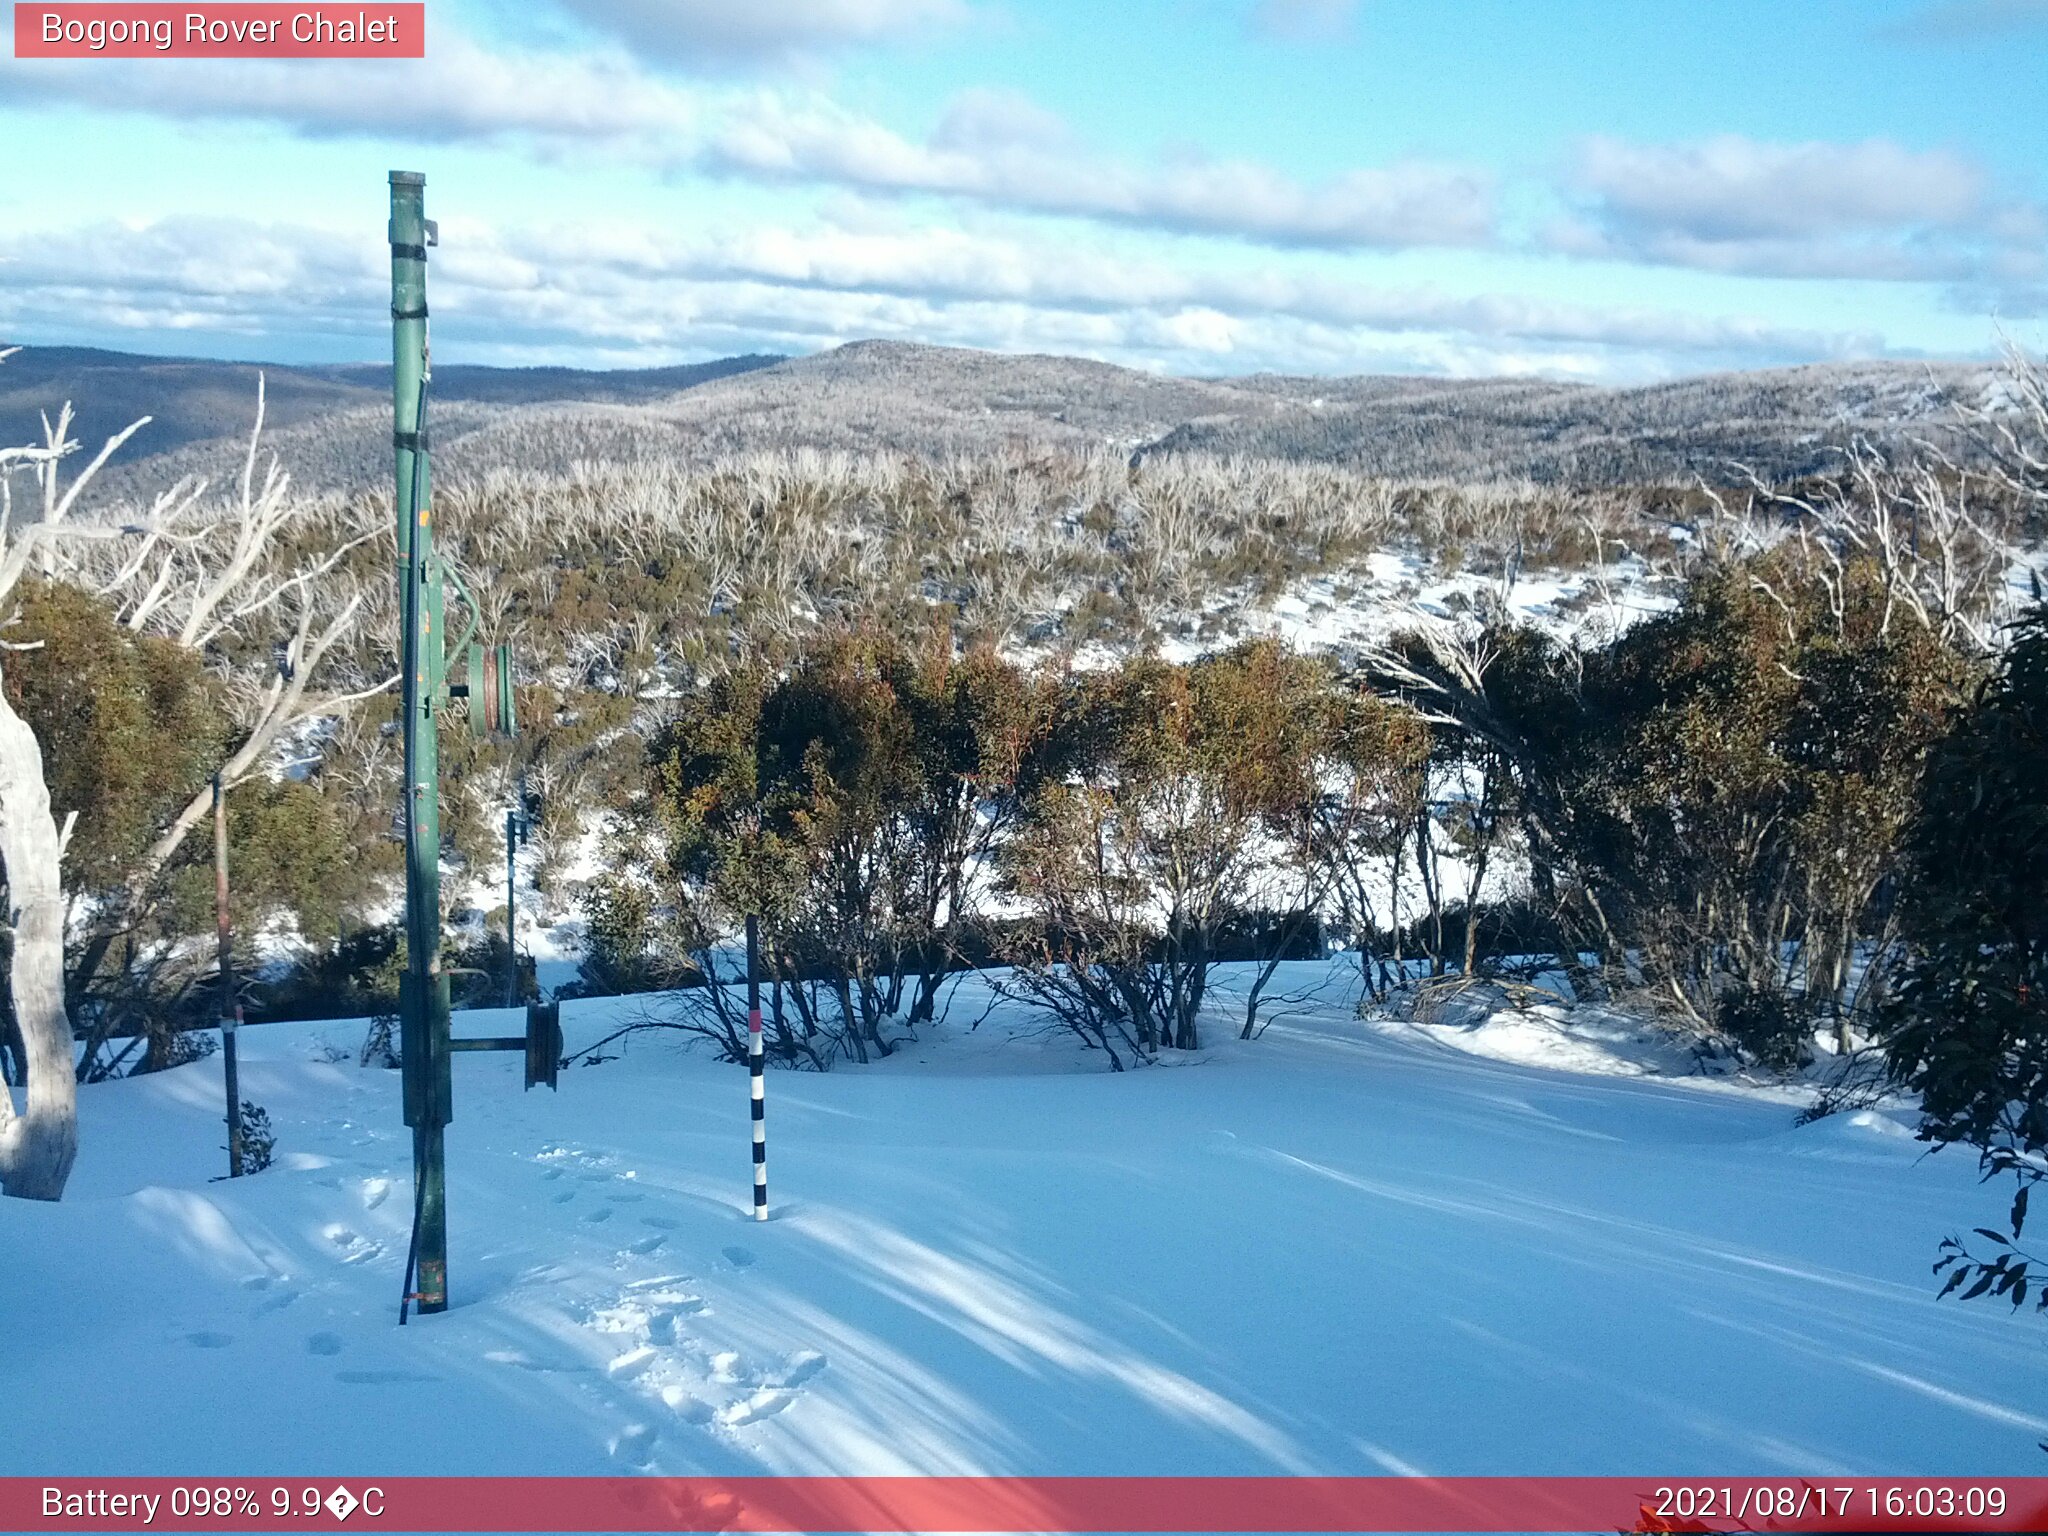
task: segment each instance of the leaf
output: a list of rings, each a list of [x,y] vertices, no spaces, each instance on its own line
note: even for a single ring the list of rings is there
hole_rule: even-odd
[[[1998,1277],[1996,1271],[1987,1267],[1983,1270],[1981,1278],[1969,1289],[1963,1293],[1961,1299],[1966,1300],[1976,1299],[1987,1292]]]
[[[2009,1239],[1995,1230],[1981,1227],[1974,1229],[1976,1233],[1991,1241],[2006,1247],[2011,1247]]]
[[[1951,1292],[1957,1289],[1968,1277],[1969,1273],[1968,1269],[1958,1269],[1951,1274],[1939,1293],[1937,1299],[1947,1296]]]
[[[2010,1220],[2014,1238],[2017,1239],[2022,1233],[2031,1186],[2030,1184],[2022,1184],[2016,1193],[2012,1207]]]

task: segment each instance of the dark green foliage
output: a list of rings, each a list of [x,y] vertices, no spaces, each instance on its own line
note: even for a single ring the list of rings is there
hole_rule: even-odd
[[[1716,1001],[1715,1026],[1765,1067],[1783,1071],[1800,1065],[1810,1054],[1808,1038],[1813,1024],[1803,1004],[1779,990],[1761,990],[1737,981],[1726,988]]]
[[[680,707],[652,744],[647,821],[660,850],[658,884],[675,898],[659,912],[625,890],[600,887],[589,907],[595,927],[669,952],[669,974],[709,980],[731,966],[718,947],[749,911],[762,917],[764,965],[789,985],[797,1018],[779,1043],[787,1056],[821,1041],[860,1060],[894,1049],[889,1024],[914,1025],[932,1017],[939,984],[963,956],[979,903],[977,867],[1008,823],[1019,782],[1033,773],[1042,728],[1025,677],[982,647],[959,654],[952,631],[935,623],[916,647],[869,631],[828,637],[778,677],[761,665],[729,672]],[[711,990],[700,1002],[717,1013],[723,995]]]
[[[1825,1009],[1844,999],[1843,957],[1870,929],[1923,745],[1956,682],[1954,661],[1905,618],[1885,629],[1891,590],[1850,559],[1829,595],[1774,556],[1703,569],[1678,612],[1580,657],[1528,630],[1494,627],[1469,719],[1439,731],[1366,689],[1292,680],[1301,659],[1255,648],[1186,669],[1135,659],[1098,698],[1049,669],[1027,678],[999,655],[1027,635],[1052,650],[1091,636],[1128,652],[1171,630],[1226,640],[1229,612],[1321,575],[1356,586],[1365,556],[1394,540],[1490,571],[1516,555],[1573,562],[1656,546],[1642,495],[1382,484],[1341,468],[1185,456],[1012,450],[957,460],[772,454],[687,464],[657,453],[549,479],[519,472],[446,479],[442,528],[494,608],[485,630],[521,634],[521,761],[451,734],[445,744],[444,857],[466,876],[495,875],[512,768],[528,773],[542,899],[558,913],[570,900],[563,855],[597,817],[618,817],[612,876],[586,893],[594,940],[585,984],[610,989],[708,980],[739,915],[761,912],[769,967],[801,992],[791,1039],[833,1029],[853,1052],[878,1051],[927,1017],[947,971],[1019,938],[978,911],[999,847],[1147,820],[1181,838],[1281,848],[1249,888],[1154,921],[1124,948],[1298,950],[1307,925],[1243,920],[1244,912],[1324,913],[1382,953],[1366,974],[1384,988],[1395,956],[1419,941],[1438,968],[1476,965],[1492,943],[1498,889],[1462,908],[1445,895],[1441,862],[1529,859],[1529,931],[1598,955],[1610,984],[1642,987],[1708,1031],[1774,992]],[[388,697],[317,738],[305,781],[237,785],[231,830],[238,936],[292,918],[313,950],[285,1008],[356,989],[337,943],[396,875]],[[136,1012],[170,1012],[165,988],[131,986],[148,946],[206,933],[212,916],[204,850],[195,839],[112,960]],[[384,514],[337,503],[293,528],[287,564]],[[261,666],[275,637],[252,633],[213,661]],[[1658,505],[1681,524],[1702,517],[1701,496],[1673,490]],[[389,668],[375,634],[352,647],[364,679]],[[1163,838],[1126,845],[1134,869],[1174,857]],[[1084,925],[1038,914],[1039,938],[1067,946]],[[375,548],[362,545],[349,573],[388,582]],[[891,358],[885,351],[831,363],[859,375]],[[1162,1037],[1183,1039],[1191,978]]]
[[[253,1101],[244,1098],[240,1105],[240,1143],[242,1162],[242,1172],[245,1176],[268,1169],[274,1161],[276,1137],[267,1111]]]
[[[365,1067],[373,1067],[385,1070],[397,1070],[401,1065],[398,1043],[399,1018],[395,1013],[380,1013],[372,1018],[362,1046],[358,1054],[358,1065]]]
[[[653,897],[645,886],[628,878],[609,876],[594,881],[584,900],[586,934],[577,995],[608,996],[654,990],[677,980],[673,970],[664,968],[653,949],[656,929]]]
[[[1048,757],[1055,768],[1026,787],[1017,834],[1001,850],[1005,890],[1033,919],[1014,948],[1011,986],[1122,1065],[1118,1042],[1142,1059],[1163,1048],[1196,1050],[1210,974],[1228,934],[1241,941],[1258,890],[1287,889],[1290,867],[1312,869],[1320,788],[1313,768],[1327,674],[1317,664],[1265,640],[1183,667],[1148,658],[1058,682]],[[1290,926],[1256,926],[1261,961],[1273,959],[1297,942]]]
[[[2009,1214],[2009,1236],[1987,1227],[1974,1229],[1973,1235],[1991,1246],[1979,1250],[1952,1234],[1941,1242],[1933,1272],[1949,1271],[1938,1297],[1959,1293],[1962,1300],[1988,1298],[2008,1300],[2016,1313],[2032,1295],[2037,1313],[2048,1314],[2048,1261],[2021,1246],[2031,1190],[2040,1175],[2023,1176]]]
[[[380,893],[382,869],[358,855],[343,808],[312,783],[303,780],[254,778],[232,787],[227,796],[231,915],[237,935],[250,936],[270,919],[287,916],[315,943],[337,933]],[[211,839],[194,837],[174,870],[156,918],[176,932],[206,932],[214,923],[216,904]]]
[[[1859,940],[1884,941],[1884,901],[1927,754],[1967,694],[1973,664],[1931,627],[1902,617],[1880,570],[1852,559],[1820,580],[1791,553],[1779,551],[1697,573],[1674,611],[1639,624],[1599,650],[1575,655],[1527,631],[1495,626],[1475,648],[1477,680],[1417,645],[1408,664],[1431,700],[1448,700],[1464,754],[1494,758],[1509,772],[1508,794],[1530,853],[1532,894],[1555,914],[1572,951],[1597,953],[1607,985],[1677,1009],[1694,1029],[1729,1032],[1762,1061],[1793,1065],[1813,1021],[1864,1005],[1851,988],[1851,956]]]
[[[483,935],[450,947],[444,956],[444,967],[450,971],[453,1006],[458,1009],[506,1007],[506,981],[508,970],[508,948],[504,932],[504,909],[500,906],[488,919]],[[518,955],[514,996],[520,1004],[540,999],[534,960],[530,955]]]
[[[10,645],[36,647],[9,656],[3,679],[11,703],[38,735],[55,816],[78,815],[64,865],[68,885],[77,891],[101,891],[120,881],[173,812],[203,786],[223,752],[229,729],[219,692],[197,656],[171,642],[124,629],[103,601],[74,586],[30,580],[15,593],[18,618],[6,633]]]
[[[1921,1096],[1924,1139],[1976,1147],[1986,1178],[2010,1172],[2020,1183],[2010,1239],[1984,1234],[2009,1250],[2022,1233],[2028,1186],[2040,1179],[2048,1145],[2048,613],[2037,608],[2019,627],[2000,672],[1985,684],[1968,714],[1931,757],[1909,843],[1898,908],[1909,954],[1884,1021],[1891,1072]],[[1960,1264],[1947,1289],[1968,1272],[1978,1276],[1964,1297],[1993,1292],[2023,1302],[2026,1266],[2010,1251],[1981,1264],[1952,1239],[1948,1262]]]
[[[145,1029],[123,1054],[124,1058],[132,1053],[136,1043],[142,1046],[141,1056],[133,1061],[129,1075],[140,1075],[173,1069],[206,1059],[220,1050],[219,1037],[210,1030],[211,1021],[202,1017],[205,1011],[202,1003],[173,1018],[157,1013],[147,1021]]]
[[[306,954],[282,977],[266,981],[255,993],[249,1006],[249,1018],[274,1020],[395,1014],[402,961],[402,931],[394,923],[346,929],[337,939]]]

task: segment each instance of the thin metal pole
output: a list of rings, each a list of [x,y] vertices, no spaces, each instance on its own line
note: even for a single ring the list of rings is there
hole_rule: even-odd
[[[507,939],[508,963],[505,1002],[506,1007],[516,1006],[519,998],[519,975],[516,942],[516,874],[515,855],[518,817],[519,813],[516,809],[507,811],[505,826],[506,845]]]
[[[447,1309],[444,1128],[447,1122],[448,1021],[441,988],[439,938],[438,712],[445,667],[440,576],[433,558],[428,447],[424,422],[428,373],[424,175],[392,171],[390,181],[396,512],[401,606],[406,858],[407,970],[402,992],[402,1029],[406,1035],[407,1119],[415,1134],[417,1305],[422,1315]]]
[[[217,948],[221,987],[219,1020],[222,1038],[230,1178],[241,1177],[244,1171],[243,1136],[240,1106],[237,1043],[237,1029],[241,1019],[241,1007],[237,997],[232,960],[225,796],[222,776],[217,772],[213,779],[214,844],[217,921]]]
[[[755,1218],[760,1221],[768,1220],[768,1197],[765,1158],[765,1063],[762,1009],[760,1004],[758,917],[750,914],[745,923],[748,1002],[749,1059]]]

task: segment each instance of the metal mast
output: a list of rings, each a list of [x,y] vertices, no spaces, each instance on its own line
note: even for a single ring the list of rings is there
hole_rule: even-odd
[[[424,175],[394,170],[389,176],[398,580],[403,629],[401,645],[406,866],[406,968],[401,980],[401,1015],[406,1121],[414,1133],[416,1288],[410,1294],[423,1315],[447,1308],[444,1129],[451,1116],[449,992],[440,966],[438,724],[445,683],[443,574],[433,552],[426,403],[430,369],[426,293],[426,252],[437,232],[423,216]]]

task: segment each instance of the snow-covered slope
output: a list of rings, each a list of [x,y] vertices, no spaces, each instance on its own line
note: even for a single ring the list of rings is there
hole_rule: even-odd
[[[278,1166],[234,1185],[220,1183],[219,1060],[84,1092],[84,1145],[72,1196],[59,1206],[0,1201],[0,1301],[10,1402],[0,1474],[693,1472],[1994,1474],[2038,1471],[2048,1423],[2048,1342],[2033,1319],[1934,1299],[1928,1269],[1939,1236],[1999,1214],[1964,1155],[1924,1157],[1896,1119],[1870,1112],[1794,1129],[1785,1102],[1657,1079],[1555,1073],[1357,1024],[1340,985],[1260,1038],[1125,1075],[1003,1018],[940,1027],[878,1067],[770,1078],[771,1222],[747,1220],[746,1076],[654,1036],[634,1037],[621,1058],[564,1072],[560,1092],[521,1095],[516,1057],[460,1056],[450,1142],[451,1311],[395,1327],[411,1191],[395,1074],[320,1059],[322,1039],[353,1048],[360,1026],[274,1026],[246,1032],[242,1084],[278,1125]],[[570,1004],[571,1042],[595,1040],[630,1003]],[[505,1015],[461,1018],[461,1033],[502,1033]]]

